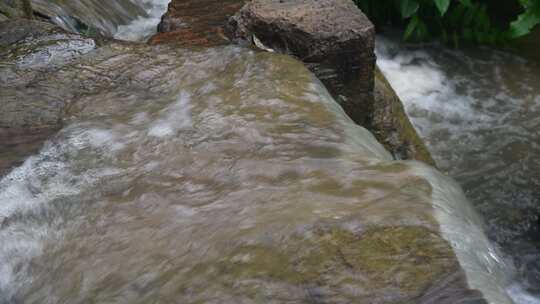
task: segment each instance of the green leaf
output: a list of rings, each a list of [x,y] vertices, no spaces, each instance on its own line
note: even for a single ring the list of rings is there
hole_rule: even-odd
[[[450,4],[450,0],[434,0],[435,5],[436,5],[438,10],[439,10],[440,15],[443,16],[447,11]]]
[[[510,28],[510,34],[512,38],[515,38],[523,36],[527,34],[531,31],[533,27],[540,23],[540,14],[536,14],[533,10],[528,10],[523,13],[519,15],[517,20],[511,23]]]
[[[529,0],[521,0],[519,1],[521,5],[525,8],[529,7],[529,6],[531,3],[531,1]]]
[[[414,32],[418,24],[419,19],[417,15],[414,15],[412,19],[409,21],[404,34],[404,40],[409,40],[411,36]]]
[[[465,7],[472,7],[473,5],[471,1],[472,0],[460,0],[460,3]]]
[[[406,19],[410,17],[418,11],[419,7],[419,3],[415,0],[404,0],[400,1],[400,10],[402,18]]]

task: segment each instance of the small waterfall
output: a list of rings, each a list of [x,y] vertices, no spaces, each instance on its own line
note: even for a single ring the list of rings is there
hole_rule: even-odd
[[[95,0],[73,1],[45,0],[32,0],[34,10],[41,14],[50,18],[52,22],[72,32],[81,32],[87,34],[92,34],[92,31],[97,31],[103,35],[123,40],[140,41],[144,41],[157,31],[157,26],[161,17],[166,11],[169,0],[161,0],[157,1],[149,0],[125,0],[105,1]]]
[[[138,18],[125,25],[119,26],[117,31],[114,36],[116,39],[132,41],[147,41],[152,35],[156,33],[158,24],[161,20],[161,18],[167,10],[167,7],[170,0],[143,0],[146,10],[146,15],[137,17]]]

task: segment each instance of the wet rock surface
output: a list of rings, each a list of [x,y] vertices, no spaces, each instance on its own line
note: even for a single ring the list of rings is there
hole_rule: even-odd
[[[374,96],[375,104],[370,131],[374,133],[379,142],[383,144],[388,151],[391,151],[396,159],[413,159],[421,161],[436,167],[436,164],[427,148],[410,121],[404,108],[403,104],[381,71],[377,68],[375,74],[375,81]]]
[[[53,71],[57,71],[66,65],[72,64],[85,54],[95,49],[96,45],[94,41],[65,31],[49,23],[19,19],[0,23],[0,109],[0,153],[2,157],[0,164],[0,174],[19,163],[27,156],[36,152],[43,141],[61,128],[65,110],[68,105],[70,85],[63,87],[41,87],[34,85]]]
[[[373,76],[375,64],[374,45],[374,26],[360,10],[350,0],[324,0],[320,1],[308,0],[283,1],[277,0],[254,0],[245,5],[229,22],[229,30],[233,38],[251,41],[256,39],[271,49],[294,56],[306,63],[325,85],[351,118],[360,125],[368,126],[373,108]]]
[[[11,18],[21,18],[25,17],[25,13],[23,7],[22,1],[18,0],[1,0],[0,3],[0,21],[1,21]]]
[[[25,104],[33,109],[11,112],[24,114],[17,125],[24,129],[31,126],[40,106],[46,119],[34,126],[63,127],[35,156],[0,180],[0,243],[10,245],[0,248],[0,259],[6,279],[0,282],[0,301],[38,303],[44,298],[69,299],[75,302],[101,302],[112,299],[132,303],[154,301],[245,303],[315,302],[344,303],[355,301],[370,303],[485,303],[483,294],[473,290],[487,285],[469,280],[464,267],[492,270],[488,261],[469,260],[463,264],[445,232],[449,223],[439,221],[435,210],[443,210],[470,233],[468,239],[489,259],[483,236],[459,189],[443,176],[417,163],[395,162],[369,132],[351,121],[314,76],[299,62],[289,57],[230,46],[196,51],[176,48],[112,42],[99,45],[92,41],[57,29],[35,22],[25,34],[14,33],[8,45],[1,45],[2,71],[9,81],[2,82],[1,101],[14,110]],[[7,32],[16,23],[1,23],[0,31]],[[485,276],[489,286],[498,286],[494,276]],[[12,125],[11,117],[2,116],[3,125]],[[434,196],[442,191],[448,204]],[[494,292],[504,302],[505,295]]]
[[[150,40],[151,44],[172,43],[187,46],[213,46],[226,44],[230,43],[224,32],[224,28],[230,16],[234,15],[246,2],[245,0],[201,0],[191,1],[172,1],[169,5],[167,13],[163,16],[158,28],[159,33]]]
[[[95,49],[96,45],[93,39],[84,38],[76,34],[68,33],[53,25],[46,23],[21,19],[8,22],[0,23],[0,73],[1,85],[0,96],[2,107],[0,115],[0,134],[21,133],[28,131],[51,129],[56,129],[60,127],[63,113],[66,106],[65,95],[70,88],[61,89],[55,88],[35,88],[34,83],[42,79],[43,75],[60,69],[66,65],[72,64],[83,55]],[[23,93],[27,98],[22,98]]]
[[[231,40],[267,50],[288,54],[300,59],[318,76],[351,118],[361,125],[368,127],[393,155],[399,159],[415,159],[434,165],[433,160],[404,112],[399,98],[389,93],[391,89],[383,78],[374,77],[374,31],[373,26],[351,1],[312,1],[308,0],[282,1],[255,1],[233,0],[226,1],[205,0],[201,1],[172,1],[167,12],[159,26],[160,33],[156,35],[149,42],[153,44],[169,43],[186,46],[213,46],[230,44]]]

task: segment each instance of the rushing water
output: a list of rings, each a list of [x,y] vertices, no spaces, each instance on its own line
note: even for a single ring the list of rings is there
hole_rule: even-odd
[[[97,31],[106,36],[114,36],[116,39],[134,41],[144,41],[157,31],[157,27],[160,21],[161,17],[167,10],[167,5],[171,0],[123,0],[105,1],[95,0],[73,1],[49,0],[32,0],[33,6],[35,10],[45,16],[48,16],[53,22],[67,30],[74,32],[80,32],[92,35],[92,31]]]
[[[535,60],[485,48],[479,48],[456,51],[436,46],[417,49],[400,46],[392,40],[379,37],[377,49],[379,65],[405,104],[409,115],[429,147],[440,168],[458,180],[477,209],[486,220],[489,237],[501,246],[507,255],[512,256],[519,271],[518,284],[509,289],[517,303],[540,303],[540,67],[540,63]]]
[[[117,31],[114,36],[117,39],[133,41],[147,41],[156,31],[162,15],[166,12],[168,4],[171,0],[142,0],[146,10],[146,15],[139,16],[128,24],[119,26]]]
[[[49,18],[53,22],[67,30],[75,32],[90,32],[95,30],[106,36],[112,36],[117,30],[119,25],[127,24],[139,16],[145,15],[144,3],[140,0],[121,0],[107,1],[95,0],[73,1],[51,0],[31,0],[34,10]]]

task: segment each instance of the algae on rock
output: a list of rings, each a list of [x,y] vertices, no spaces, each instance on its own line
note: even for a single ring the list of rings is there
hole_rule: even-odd
[[[410,121],[408,117],[402,102],[393,89],[380,69],[377,67],[375,73],[374,106],[373,117],[370,129],[376,137],[388,150],[393,152],[394,156],[398,159],[413,159],[422,161],[433,166],[437,166],[425,144]]]

